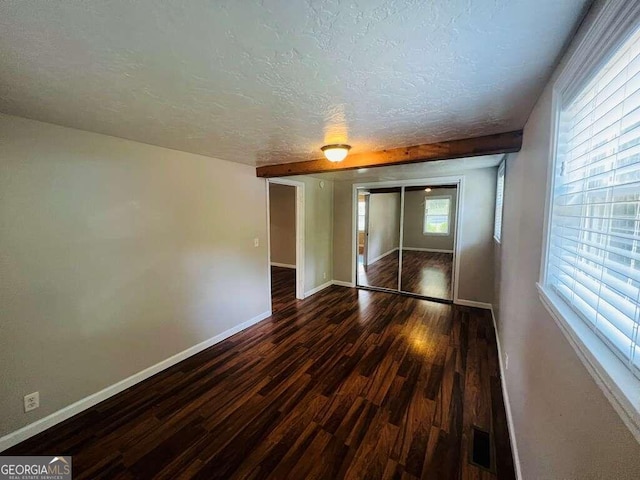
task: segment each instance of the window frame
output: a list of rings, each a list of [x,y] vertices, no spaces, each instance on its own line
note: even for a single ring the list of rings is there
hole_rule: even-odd
[[[506,158],[504,158],[500,164],[497,172],[496,195],[495,205],[494,222],[494,239],[499,245],[501,242],[504,217],[504,196],[506,176]],[[502,179],[501,204],[498,207],[498,186],[499,188],[501,177]],[[500,211],[500,219],[499,232],[498,230],[498,211]]]
[[[423,218],[423,236],[451,236],[451,221],[452,199],[452,195],[425,195],[425,200]],[[427,202],[430,200],[437,200],[440,199],[448,199],[447,225],[447,233],[435,232],[426,232],[428,214],[427,213]],[[430,215],[433,216],[443,216],[441,215]]]
[[[544,229],[539,281],[536,285],[541,303],[553,319],[587,370],[637,441],[640,442],[640,381],[609,346],[547,283],[554,187],[561,111],[564,104],[568,104],[583,89],[625,42],[640,26],[640,2],[618,2],[608,1],[591,12],[578,33],[553,85],[551,93],[551,125],[544,213]]]

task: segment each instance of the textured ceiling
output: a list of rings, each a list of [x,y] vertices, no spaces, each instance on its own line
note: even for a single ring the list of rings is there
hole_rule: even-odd
[[[353,152],[402,146],[521,129],[561,50],[585,6],[586,0],[375,0],[347,1],[333,0],[155,1],[57,0],[53,1],[5,0],[0,3],[0,111],[21,116],[249,164],[260,164],[317,158],[321,144],[346,140],[354,146]]]
[[[365,168],[316,174],[312,176],[319,179],[338,181],[346,181],[359,183],[366,182],[400,180],[406,180],[458,174],[474,169],[494,167],[500,164],[505,155],[489,155],[485,156],[443,160],[385,167]]]

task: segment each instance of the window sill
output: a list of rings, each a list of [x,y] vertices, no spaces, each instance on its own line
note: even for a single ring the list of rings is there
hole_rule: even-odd
[[[640,382],[605,344],[569,306],[554,292],[538,283],[537,286],[540,300],[569,342],[586,368],[636,439],[640,444]]]
[[[450,236],[450,233],[431,233],[423,232],[423,235],[426,236],[441,236],[443,237]]]

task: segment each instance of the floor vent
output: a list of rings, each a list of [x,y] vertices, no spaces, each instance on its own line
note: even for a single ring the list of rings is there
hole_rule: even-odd
[[[491,441],[489,432],[480,429],[476,427],[472,427],[472,440],[471,459],[471,463],[488,470],[491,470],[492,465],[491,464]]]

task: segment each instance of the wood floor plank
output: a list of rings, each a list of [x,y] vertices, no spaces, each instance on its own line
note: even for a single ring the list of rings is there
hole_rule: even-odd
[[[453,258],[453,253],[427,252],[422,251],[402,250],[402,272],[400,280],[400,290],[418,295],[447,300],[452,300]],[[398,280],[400,257],[399,251],[395,251],[366,266],[362,264],[362,256],[358,256],[358,265],[357,276],[359,285],[397,290],[399,284]]]
[[[273,316],[268,319],[8,450],[6,454],[73,454],[74,478],[143,479],[268,479],[304,478],[327,479],[387,478],[392,479],[515,479],[515,475],[500,381],[495,333],[488,312],[465,307],[451,306],[390,294],[332,286],[302,301],[295,299],[295,271],[273,267]],[[496,464],[491,472],[469,464],[471,428],[473,424],[489,430]]]
[[[430,297],[452,300],[452,288],[453,254],[449,253],[426,252],[420,251],[403,250],[402,257],[402,265],[401,288],[402,291],[408,292]]]

